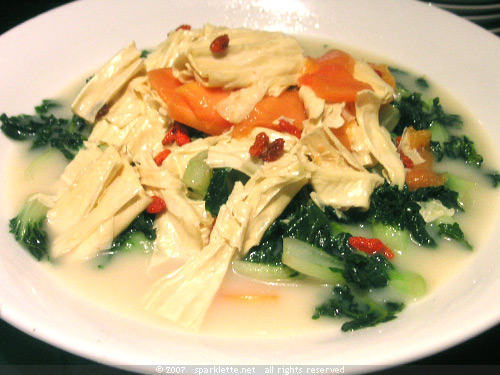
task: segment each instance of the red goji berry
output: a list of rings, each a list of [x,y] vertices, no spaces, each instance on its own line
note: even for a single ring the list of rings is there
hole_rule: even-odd
[[[165,136],[162,141],[162,144],[165,145],[172,144],[175,140],[175,126],[169,130]]]
[[[381,241],[379,239],[373,238],[357,237],[353,236],[349,238],[349,245],[356,249],[372,255],[378,253],[382,253],[386,258],[390,259],[394,258],[394,253]]]
[[[176,31],[181,30],[191,30],[191,26],[186,24],[183,24],[179,26],[176,29]]]
[[[210,46],[210,51],[213,53],[221,53],[226,51],[228,47],[229,43],[229,38],[228,34],[224,34],[220,36],[219,36],[213,40]]]
[[[412,169],[414,166],[414,164],[411,158],[407,156],[402,152],[400,150],[399,154],[400,153],[401,160],[403,163],[404,167],[409,168],[407,169]]]
[[[271,162],[277,160],[283,154],[284,148],[284,144],[285,142],[283,138],[279,138],[270,143],[269,145],[265,151],[259,156],[263,161],[267,162]]]
[[[269,138],[265,132],[259,132],[256,137],[254,144],[250,147],[249,152],[251,156],[255,157],[259,157],[267,148],[269,144]]]
[[[404,166],[405,167],[411,169],[414,167],[414,163],[413,163],[412,159],[407,156],[400,150],[398,150],[402,162]],[[395,138],[395,143],[397,148],[399,148],[400,142],[401,144],[402,137],[399,136]]]
[[[157,196],[152,196],[152,202],[148,205],[147,209],[146,209],[148,213],[152,214],[156,214],[160,213],[165,210],[167,206],[165,202],[161,197]]]
[[[212,233],[216,223],[217,219],[217,217],[215,217],[212,223],[212,226],[210,230],[209,237],[211,236],[211,232]]]
[[[107,104],[105,103],[100,109],[96,115],[96,120],[98,120],[104,116],[109,112],[109,108]]]
[[[162,140],[162,144],[165,145],[171,144],[175,141],[179,147],[192,141],[191,140],[187,130],[184,126],[178,123],[174,123],[173,127],[169,131]]]
[[[166,159],[171,152],[171,150],[167,149],[165,149],[156,155],[154,158],[155,163],[159,166],[162,165],[163,161]]]
[[[279,126],[281,130],[290,134],[300,139],[301,137],[302,131],[294,125],[287,121],[283,119],[279,119]]]
[[[177,127],[175,133],[175,140],[178,146],[182,146],[186,144],[191,142],[191,140],[188,133],[186,128],[183,126],[177,123]]]

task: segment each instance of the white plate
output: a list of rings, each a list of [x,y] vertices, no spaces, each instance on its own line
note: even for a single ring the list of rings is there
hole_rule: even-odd
[[[437,2],[432,3],[441,8],[452,12],[456,14],[464,16],[479,15],[487,15],[496,12],[500,12],[500,2],[495,4],[487,4],[471,5],[449,4],[444,4]]]
[[[498,0],[438,0],[432,2],[436,3],[440,3],[453,5],[474,6],[479,6],[491,4],[498,3]],[[427,2],[424,0],[420,0],[425,2]]]
[[[421,73],[450,92],[488,129],[493,140],[500,142],[500,108],[494,100],[500,91],[500,40],[479,27],[446,12],[416,1],[401,0],[275,1],[266,0],[180,1],[151,0],[145,1],[124,0],[118,1],[89,0],[71,3],[32,20],[4,34],[0,39],[0,111],[10,114],[29,113],[40,100],[54,95],[76,79],[85,76],[133,39],[140,48],[153,46],[164,39],[168,31],[184,23],[199,27],[206,23],[267,29],[329,38],[333,41],[365,50]],[[350,334],[303,334],[291,344],[289,338],[261,339],[221,338],[177,332],[145,325],[110,313],[81,299],[53,280],[7,233],[8,212],[0,212],[0,237],[2,245],[0,264],[0,298],[2,318],[24,331],[60,348],[105,364],[121,366],[144,365],[177,364],[299,364],[376,365],[389,366],[411,361],[454,345],[500,322],[500,261],[498,241],[492,236],[467,268],[450,282],[420,302],[410,306],[393,322]],[[6,155],[12,147],[12,143],[1,137],[0,146]],[[5,177],[6,159],[1,158],[0,174]],[[5,202],[5,181],[3,177],[0,193]],[[500,233],[500,222],[495,222],[494,233]]]

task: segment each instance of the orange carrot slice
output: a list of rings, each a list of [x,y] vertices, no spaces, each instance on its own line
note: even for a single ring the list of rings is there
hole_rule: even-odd
[[[282,116],[294,120],[293,125],[301,131],[303,127],[302,122],[307,118],[303,104],[299,97],[297,89],[283,92],[280,96],[276,97],[269,96],[265,97],[259,102],[248,116],[241,122],[234,125],[233,136],[236,138],[241,138],[247,135],[256,127],[263,127],[273,129],[277,131],[283,131],[279,124],[273,124],[273,122]]]
[[[353,74],[355,63],[354,58],[348,54],[344,52],[336,50],[331,50],[321,57],[317,59],[308,58],[305,64],[301,75],[298,80],[299,84],[309,86],[315,92],[317,96],[329,102],[354,102],[358,91],[365,89],[371,89],[370,85],[354,79]]]
[[[218,88],[207,88],[201,85],[197,82],[192,82],[177,88],[176,92],[186,101],[198,120],[209,125],[211,129],[215,129],[215,133],[219,134],[231,127],[231,124],[219,115],[215,108],[218,103],[229,95],[229,92],[223,90]]]
[[[383,64],[378,64],[370,63],[371,68],[388,84],[394,89],[396,89],[396,82],[394,77],[390,71],[387,65]]]
[[[414,149],[419,151],[429,147],[432,136],[432,133],[428,130],[416,130],[410,126],[406,131],[406,137],[408,137],[409,146]]]
[[[329,128],[332,132],[339,140],[347,150],[351,151],[351,139],[353,139],[355,135],[356,127],[358,126],[355,119],[351,119],[338,128]]]
[[[427,149],[423,149],[419,151],[421,156],[425,159],[425,162],[416,165],[412,168],[407,171],[405,176],[405,180],[410,190],[415,190],[419,188],[434,186],[439,186],[443,185],[446,181],[444,175],[435,172],[432,167],[433,165],[433,156],[431,152]]]
[[[148,75],[152,88],[156,91],[167,106],[169,110],[169,116],[180,123],[181,123],[210,135],[219,135],[230,128],[231,124],[222,118],[214,108],[217,103],[230,94],[220,89],[213,89],[204,87],[196,82],[189,83],[184,85],[174,77],[171,69],[164,68],[150,71]]]

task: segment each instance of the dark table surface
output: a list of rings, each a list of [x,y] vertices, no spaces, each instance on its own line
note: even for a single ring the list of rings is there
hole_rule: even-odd
[[[58,349],[42,342],[16,329],[0,319],[0,375],[9,374],[24,375],[31,374],[72,375],[89,373],[106,375],[115,374],[124,374],[124,371],[101,365]],[[417,373],[436,373],[450,370],[460,373],[499,373],[500,366],[500,324],[471,339],[452,348],[412,363],[407,366],[402,366],[380,372],[386,374]],[[3,1],[0,14],[0,35],[26,20],[69,1],[11,0]]]

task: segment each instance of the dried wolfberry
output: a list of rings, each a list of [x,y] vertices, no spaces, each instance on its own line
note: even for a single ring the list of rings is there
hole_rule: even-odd
[[[173,127],[169,131],[162,140],[162,144],[165,145],[171,144],[175,141],[178,146],[182,146],[186,144],[191,142],[191,140],[187,130],[184,126],[179,123],[174,123]]]
[[[281,130],[290,134],[300,139],[301,137],[302,131],[294,125],[287,121],[283,119],[279,119],[279,126]]]
[[[405,168],[412,169],[414,166],[414,164],[411,158],[407,156],[400,150],[398,150],[402,162]],[[401,142],[402,138],[402,137],[399,136],[395,138],[395,144],[398,149]]]
[[[269,138],[265,132],[259,132],[256,137],[254,144],[250,147],[249,152],[251,156],[258,157],[266,150],[269,144]]]
[[[176,31],[181,30],[191,30],[191,26],[186,24],[183,24],[176,28]]]
[[[163,146],[164,145],[172,144],[175,140],[175,130],[176,132],[175,124],[167,133],[163,139],[162,142]]]
[[[212,223],[212,226],[210,230],[209,237],[211,236],[211,232],[212,233],[216,223],[217,219],[217,217],[215,217]]]
[[[146,209],[148,213],[152,214],[156,214],[160,213],[165,210],[167,206],[165,202],[161,197],[157,196],[152,196],[152,202],[148,205],[147,209]]]
[[[107,104],[105,103],[100,109],[96,115],[96,120],[97,120],[104,116],[109,112],[109,108]]]
[[[382,253],[386,258],[390,259],[394,258],[394,253],[381,241],[379,239],[373,238],[357,237],[353,236],[349,238],[349,245],[356,249],[372,255],[378,253]]]
[[[162,165],[163,161],[166,159],[171,152],[171,150],[167,149],[165,149],[156,155],[154,158],[155,163],[159,166]]]
[[[221,53],[226,51],[228,47],[229,43],[229,38],[228,34],[224,34],[220,36],[219,36],[213,40],[210,46],[210,51],[213,53]]]
[[[186,144],[191,142],[191,140],[186,128],[180,124],[177,124],[175,134],[175,140],[178,146],[182,146]]]
[[[283,154],[284,148],[284,144],[285,142],[283,138],[279,138],[270,143],[269,145],[265,151],[259,156],[263,161],[267,162],[271,162],[277,160]]]
[[[407,156],[401,151],[399,152],[400,154],[401,160],[405,168],[412,169],[414,166],[414,164],[411,158]]]

